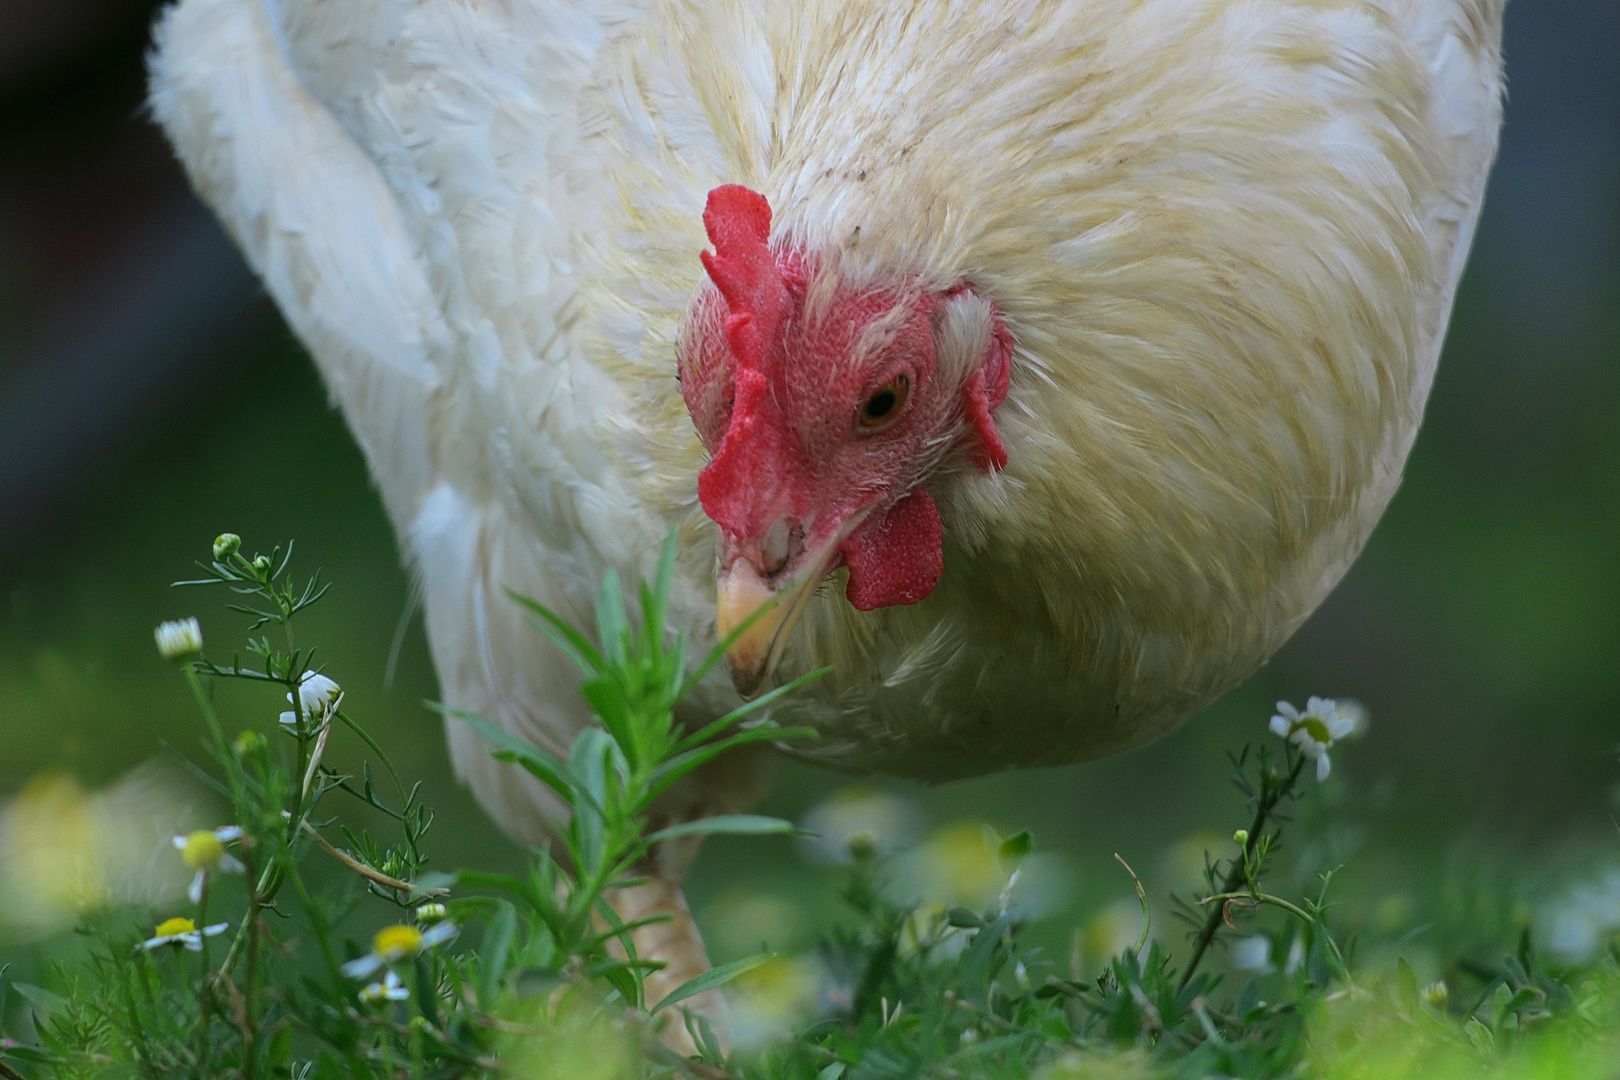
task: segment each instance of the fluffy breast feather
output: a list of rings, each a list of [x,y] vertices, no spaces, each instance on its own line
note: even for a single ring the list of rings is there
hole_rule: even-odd
[[[968,279],[997,301],[1019,341],[1012,392],[999,414],[1012,465],[994,478],[961,473],[935,489],[947,519],[946,580],[917,607],[856,614],[831,587],[813,605],[783,674],[830,662],[838,673],[786,710],[832,734],[818,753],[851,766],[892,768],[932,777],[1096,755],[1155,737],[1260,664],[1317,604],[1358,552],[1393,490],[1421,414],[1499,121],[1498,4],[1181,2],[939,3],[665,4],[615,49],[593,91],[608,201],[601,235],[583,236],[586,308],[605,316],[580,325],[580,348],[633,397],[644,459],[662,463],[637,484],[701,535],[705,525],[685,501],[699,452],[668,382],[667,356],[696,277],[691,254],[704,243],[692,206],[721,181],[757,186],[778,210],[778,237],[812,250],[836,252],[854,275],[916,274],[933,285]]]

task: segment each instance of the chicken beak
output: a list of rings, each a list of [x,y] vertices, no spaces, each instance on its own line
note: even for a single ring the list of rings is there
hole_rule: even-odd
[[[717,578],[717,628],[722,641],[728,641],[727,660],[735,688],[745,698],[754,696],[771,672],[773,648],[790,606],[782,604],[747,559],[738,559]],[[769,610],[760,610],[769,604]]]
[[[736,558],[717,577],[717,629],[723,642],[727,641],[727,662],[735,689],[744,699],[756,696],[770,679],[799,618],[822,579],[836,548],[832,544],[818,556],[806,560],[802,573],[773,590],[747,558]]]

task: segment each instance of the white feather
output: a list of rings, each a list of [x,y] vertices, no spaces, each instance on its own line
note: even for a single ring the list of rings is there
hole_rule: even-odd
[[[857,614],[833,587],[814,600],[784,674],[830,661],[838,672],[784,711],[825,731],[821,754],[850,768],[893,768],[932,778],[1098,755],[1157,736],[1264,661],[1340,578],[1393,493],[1426,399],[1501,121],[1500,0],[920,0],[672,0],[471,4],[457,0],[180,0],[159,25],[152,103],[203,196],[215,207],[314,356],[364,449],[421,584],[444,698],[560,749],[587,718],[566,661],[527,628],[501,590],[513,587],[585,622],[602,572],[646,575],[671,524],[683,540],[673,617],[699,648],[713,640],[712,533],[694,498],[702,454],[674,383],[673,346],[699,280],[704,193],[724,181],[754,185],[772,199],[778,240],[838,253],[845,275],[971,284],[1005,313],[1018,341],[1011,396],[996,415],[1012,461],[998,477],[964,470],[933,485],[947,522],[946,579],[922,605]],[[537,840],[556,806],[452,726],[452,755],[483,801],[517,836]],[[737,765],[672,795],[674,817],[745,799],[748,769]],[[691,708],[697,717],[735,703],[729,687],[711,678]],[[981,340],[984,326],[964,314],[943,337]]]

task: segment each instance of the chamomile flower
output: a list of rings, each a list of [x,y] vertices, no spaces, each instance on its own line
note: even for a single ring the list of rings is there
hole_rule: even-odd
[[[341,688],[337,682],[328,677],[313,671],[306,671],[301,678],[298,689],[298,712],[286,711],[280,714],[280,723],[288,727],[297,727],[300,712],[305,717],[324,716],[336,702],[341,693]],[[289,703],[293,703],[293,695],[289,692],[288,696]]]
[[[1299,710],[1286,701],[1277,702],[1278,714],[1271,717],[1270,730],[1275,734],[1291,742],[1306,756],[1316,761],[1316,774],[1319,781],[1326,779],[1330,774],[1331,762],[1327,752],[1330,747],[1356,730],[1356,723],[1352,718],[1339,716],[1337,704],[1334,699],[1309,697],[1305,710]]]
[[[342,965],[341,970],[347,977],[358,979],[364,978],[381,968],[415,956],[425,950],[446,942],[456,936],[458,929],[453,922],[441,921],[422,929],[405,925],[394,925],[383,928],[374,935],[372,952]]]
[[[194,617],[160,623],[154,632],[154,638],[161,656],[168,660],[183,660],[202,653],[203,641],[199,623]]]
[[[363,1003],[375,1005],[385,1002],[406,1000],[409,996],[409,991],[394,971],[388,970],[381,982],[372,982],[359,991],[358,996]]]
[[[191,903],[200,903],[207,875],[212,872],[244,873],[245,869],[242,863],[226,851],[224,844],[240,840],[245,833],[239,826],[227,826],[216,829],[195,831],[185,836],[173,836],[174,847],[181,852],[185,863],[196,872],[187,893]]]
[[[216,936],[224,932],[229,924],[225,922],[209,925],[199,929],[191,919],[176,916],[158,924],[153,937],[144,941],[142,947],[149,951],[166,945],[179,945],[191,951],[201,951],[204,937]]]

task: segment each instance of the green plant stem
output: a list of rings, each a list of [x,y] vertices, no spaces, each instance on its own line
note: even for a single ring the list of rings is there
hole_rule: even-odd
[[[228,759],[229,752],[218,717],[193,665],[188,662],[181,665],[182,672],[203,714],[217,752],[223,760]],[[241,783],[235,769],[226,768],[227,776],[234,805],[240,805],[242,798]]]
[[[124,962],[120,961],[117,968],[120,978],[120,989],[131,1024],[136,1034],[138,1048],[136,1056],[146,1074],[153,1080],[159,1080],[158,1073],[147,1049],[149,1041],[134,992],[131,986],[131,980],[140,980],[144,985],[145,975],[138,965],[142,962],[150,962],[150,954],[144,954],[143,959],[130,968],[124,967]]]
[[[243,927],[247,934],[247,952],[243,994],[244,1036],[244,1080],[256,1080],[256,1053],[258,1038],[258,1029],[255,1003],[258,953],[259,893],[255,890],[251,890]],[[245,878],[253,881],[253,861],[251,843],[243,845],[243,857],[246,868]],[[230,979],[228,972],[222,971],[222,977]]]
[[[307,890],[295,865],[291,865],[290,856],[287,878],[291,883],[308,917],[335,993],[342,995],[344,982],[330,944],[330,929],[323,914],[319,911]]]
[[[1310,925],[1316,925],[1317,921],[1310,913],[1286,900],[1270,894],[1256,892],[1238,891],[1236,892],[1217,894],[1203,899],[1202,903],[1221,902],[1222,906],[1231,901],[1243,901],[1274,906],[1284,910]],[[1348,971],[1344,957],[1338,946],[1324,930],[1323,935],[1342,969]]]
[[[1287,900],[1270,894],[1256,892],[1239,891],[1235,892],[1217,894],[1203,899],[1201,903],[1244,901],[1258,905],[1263,904],[1277,907],[1286,911],[1305,922],[1310,923],[1314,921],[1307,912]]]
[[[1294,789],[1307,758],[1301,754],[1283,783],[1273,786],[1269,774],[1262,767],[1260,796],[1257,802],[1254,818],[1248,830],[1248,838],[1240,857],[1234,860],[1220,891],[1221,895],[1235,893],[1248,879],[1247,866],[1251,853],[1258,847],[1270,814],[1284,797]],[[1178,985],[1178,990],[1185,988],[1191,980],[1220,927],[1224,913],[1224,903],[1211,910],[1196,939],[1192,955]]]
[[[199,896],[197,923],[200,939],[198,992],[197,1049],[199,1063],[206,1064],[209,1046],[210,1007],[211,997],[208,936],[204,931],[207,923],[207,908],[211,883],[209,875],[205,873],[202,879],[202,886]]]
[[[251,887],[250,910],[261,910],[265,903],[273,898],[280,885],[280,881],[275,879],[273,863],[264,869],[256,883]],[[249,931],[249,923],[245,919],[233,939],[219,970],[222,977],[230,975],[246,944]],[[247,876],[251,878],[251,872]]]

